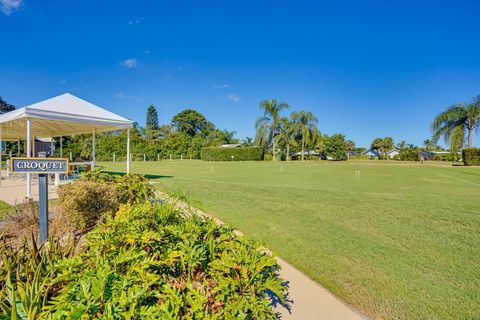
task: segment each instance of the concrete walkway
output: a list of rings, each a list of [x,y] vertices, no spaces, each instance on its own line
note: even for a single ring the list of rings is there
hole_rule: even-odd
[[[276,258],[281,268],[280,277],[289,283],[289,293],[288,300],[290,301],[287,307],[277,305],[276,309],[280,314],[282,320],[364,320],[368,318],[348,306],[319,284],[311,279],[306,275],[282,259],[278,257]],[[193,208],[186,203],[181,201],[176,201],[176,204],[181,208],[188,210],[192,210],[197,214],[204,216],[211,217],[219,223],[224,224],[221,220],[214,218],[210,215],[198,209]],[[159,191],[160,197],[168,201],[173,200],[166,194]],[[244,235],[240,232],[236,231],[237,234]]]
[[[2,175],[2,179],[0,189],[0,200],[12,205],[18,204],[24,202],[26,199],[26,177],[23,175],[10,175],[7,179],[6,176],[5,170]],[[49,199],[54,199],[58,197],[57,192],[57,187],[53,183],[53,181],[49,180]],[[38,179],[32,179],[32,199],[38,201]]]

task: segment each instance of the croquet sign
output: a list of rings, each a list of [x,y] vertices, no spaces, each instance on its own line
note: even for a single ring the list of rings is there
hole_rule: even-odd
[[[61,173],[68,173],[69,167],[69,163],[68,159],[64,158],[19,158],[13,157],[10,162],[10,171],[13,173],[23,173],[38,174]]]
[[[13,173],[22,174],[38,174],[39,196],[39,242],[42,243],[48,240],[48,187],[48,175],[53,173],[57,174],[64,173],[68,174],[69,168],[69,160],[65,158],[28,158],[12,157],[10,163],[10,171]]]

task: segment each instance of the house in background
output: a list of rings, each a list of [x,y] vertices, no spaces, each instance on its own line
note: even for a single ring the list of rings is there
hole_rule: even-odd
[[[370,157],[376,158],[380,158],[384,155],[379,151],[381,150],[370,148],[372,149],[367,150],[363,155]],[[397,147],[394,147],[394,148],[387,152],[386,155],[388,158],[392,158],[399,154],[399,150],[400,151]]]
[[[218,147],[225,148],[238,148],[243,146],[240,144],[223,144],[225,145],[221,145]]]

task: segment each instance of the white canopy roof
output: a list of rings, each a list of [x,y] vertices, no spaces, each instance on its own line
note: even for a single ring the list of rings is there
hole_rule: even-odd
[[[26,126],[27,118],[31,120],[32,137],[52,137],[91,133],[95,130],[97,132],[113,131],[133,127],[133,122],[79,98],[68,93],[52,98],[0,115],[0,125],[2,140],[26,140]]]

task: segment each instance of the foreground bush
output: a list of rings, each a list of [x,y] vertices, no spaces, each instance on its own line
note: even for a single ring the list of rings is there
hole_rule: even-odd
[[[480,148],[466,148],[462,150],[462,156],[464,164],[468,166],[479,166],[480,164]]]
[[[45,317],[41,315],[45,306],[47,305],[48,299],[56,289],[52,285],[58,269],[56,265],[60,261],[68,257],[72,256],[74,247],[72,244],[62,248],[57,241],[51,241],[42,246],[38,247],[33,236],[30,245],[12,246],[10,242],[7,242],[3,235],[0,235],[0,319],[44,319]]]
[[[119,179],[116,186],[120,203],[125,204],[136,204],[145,202],[149,200],[155,196],[154,189],[150,184],[147,178],[142,175],[134,174],[128,174]]]
[[[101,182],[89,181],[80,180],[63,186],[59,189],[59,203],[62,208],[63,213],[70,226],[77,230],[82,230],[94,226],[101,217],[107,213],[116,211],[119,207],[119,203],[117,191],[115,185]]]
[[[0,315],[7,319],[15,311],[17,298],[25,303],[24,309],[33,314],[32,319],[275,319],[275,313],[270,303],[271,297],[283,302],[286,290],[277,274],[278,266],[274,258],[260,250],[254,242],[234,234],[231,228],[218,225],[210,219],[204,219],[197,216],[187,216],[168,205],[152,207],[146,204],[132,208],[124,205],[114,218],[109,218],[87,236],[88,245],[78,256],[68,257],[67,253],[57,251],[51,256],[29,252],[26,259],[34,262],[28,263],[21,262],[0,264]],[[15,261],[17,252],[11,250],[8,261]],[[25,296],[26,288],[35,288]]]
[[[128,174],[121,177],[120,176],[96,170],[84,173],[81,177],[81,180],[102,183],[107,183],[115,185],[120,203],[125,204],[135,204],[144,202],[149,200],[155,196],[155,193],[147,178],[142,175],[136,174]]]
[[[205,147],[201,149],[201,159],[205,161],[242,161],[263,160],[263,152],[261,148],[257,147],[242,147],[234,148],[212,147]]]

